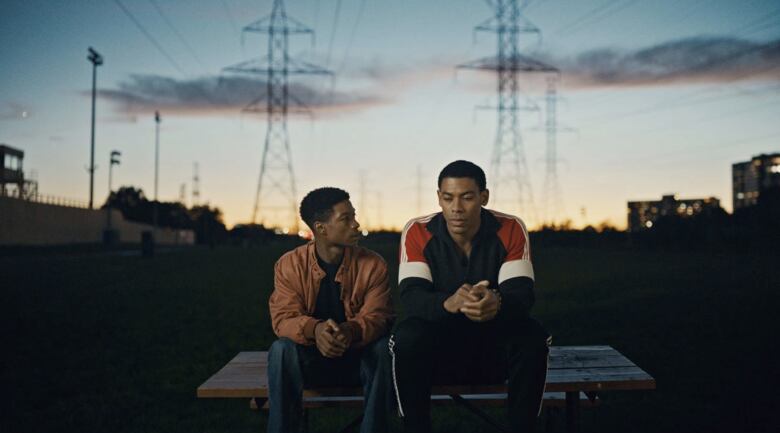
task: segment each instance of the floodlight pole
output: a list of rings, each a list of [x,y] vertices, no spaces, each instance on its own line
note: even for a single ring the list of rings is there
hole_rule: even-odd
[[[155,168],[154,191],[154,202],[155,200],[153,216],[154,227],[155,233],[158,225],[158,207],[159,203],[158,198],[158,185],[159,163],[159,139],[160,125],[161,119],[159,111],[155,111],[155,122],[156,126],[155,131]]]
[[[95,145],[95,117],[96,95],[96,72],[97,66],[103,65],[103,57],[90,46],[88,49],[88,60],[93,64],[92,97],[91,130],[90,161],[90,165],[88,170],[90,174],[90,178],[89,209],[93,209],[94,181],[95,163],[94,165]]]
[[[112,170],[114,165],[120,165],[119,157],[121,156],[121,152],[115,150],[110,153],[109,174],[109,182],[108,184],[109,198],[107,202],[107,210],[108,214],[107,219],[107,228],[109,231],[112,227],[111,205],[112,181]]]
[[[155,170],[154,193],[154,200],[157,201],[158,199],[158,184],[159,162],[159,131],[161,119],[159,111],[155,111],[155,121],[156,125],[155,138]]]

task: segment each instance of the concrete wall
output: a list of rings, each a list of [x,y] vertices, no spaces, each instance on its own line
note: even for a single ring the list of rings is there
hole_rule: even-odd
[[[102,243],[104,229],[106,228],[107,214],[105,210],[93,210],[52,205],[5,197],[0,197],[0,245],[49,245],[83,243]],[[119,230],[119,241],[125,243],[140,243],[142,231],[152,230],[152,226],[124,220],[120,212],[115,210],[112,214],[112,228]],[[194,244],[194,232],[187,230],[158,229],[156,238],[157,244]]]

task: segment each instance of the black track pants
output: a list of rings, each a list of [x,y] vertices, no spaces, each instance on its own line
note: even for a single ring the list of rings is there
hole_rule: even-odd
[[[394,385],[399,405],[399,413],[403,418],[405,432],[426,433],[431,431],[430,410],[431,385],[458,385],[503,383],[508,380],[508,398],[507,405],[509,425],[514,432],[532,432],[541,407],[547,369],[549,334],[535,319],[529,319],[512,323],[493,321],[485,323],[473,323],[461,315],[446,323],[434,323],[415,318],[408,318],[398,323],[391,336],[390,345]]]

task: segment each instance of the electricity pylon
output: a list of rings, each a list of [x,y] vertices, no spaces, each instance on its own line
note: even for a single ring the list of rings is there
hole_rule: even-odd
[[[561,132],[577,132],[573,128],[559,124],[557,114],[559,95],[557,89],[560,83],[560,74],[551,74],[546,77],[546,88],[545,99],[546,110],[544,130],[546,137],[545,170],[542,222],[546,225],[552,225],[565,220],[563,193],[559,183],[558,170],[560,163],[557,150],[557,139]]]
[[[520,128],[520,119],[519,112],[527,108],[520,105],[518,79],[519,73],[538,72],[546,73],[557,72],[556,68],[520,54],[518,48],[520,33],[539,33],[539,29],[521,15],[521,8],[516,0],[490,0],[486,2],[494,9],[494,16],[476,27],[474,30],[497,33],[497,55],[480,59],[458,66],[459,68],[495,71],[497,76],[497,126],[491,160],[491,201],[497,208],[511,213],[520,214],[529,222],[536,222],[536,213]]]
[[[551,75],[547,77],[546,100],[545,132],[546,136],[545,171],[543,203],[543,219],[545,224],[552,224],[563,215],[563,205],[561,189],[558,181],[557,168],[558,164],[557,153],[557,86],[558,76]]]
[[[194,162],[193,165],[192,190],[192,198],[191,207],[199,206],[200,202],[200,185],[199,166],[198,162]]]
[[[284,227],[286,232],[298,233],[297,197],[287,124],[287,117],[290,110],[290,99],[295,103],[294,108],[306,107],[289,91],[288,76],[294,74],[309,74],[320,75],[333,73],[325,69],[306,62],[290,58],[288,49],[289,35],[313,34],[313,30],[286,14],[283,0],[274,0],[271,14],[252,23],[243,28],[243,32],[263,33],[268,35],[268,46],[266,56],[237,64],[223,69],[230,72],[258,74],[266,77],[265,92],[243,109],[248,112],[259,112],[267,114],[267,128],[251,223],[256,223],[260,214],[260,222],[266,225],[276,225]],[[278,218],[269,218],[272,214]]]

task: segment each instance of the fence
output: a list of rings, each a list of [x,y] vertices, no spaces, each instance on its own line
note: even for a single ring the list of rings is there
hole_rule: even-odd
[[[36,203],[54,205],[75,208],[87,209],[88,205],[86,202],[75,199],[68,198],[45,194],[35,193],[27,195],[23,195],[18,189],[14,189],[14,190],[2,192],[0,189],[0,196],[28,201]]]
[[[87,209],[76,201],[70,201],[71,206],[54,204],[54,202],[63,203],[62,199],[57,200],[44,196],[38,195],[36,200],[19,199],[0,195],[0,245],[46,245],[102,242],[107,220],[106,209]],[[120,211],[113,209],[112,214],[112,227],[119,234],[119,241],[127,243],[140,243],[143,232],[154,230],[153,226],[125,220]],[[194,243],[194,233],[190,230],[173,230],[165,228],[157,228],[154,241],[162,245],[185,245]]]

